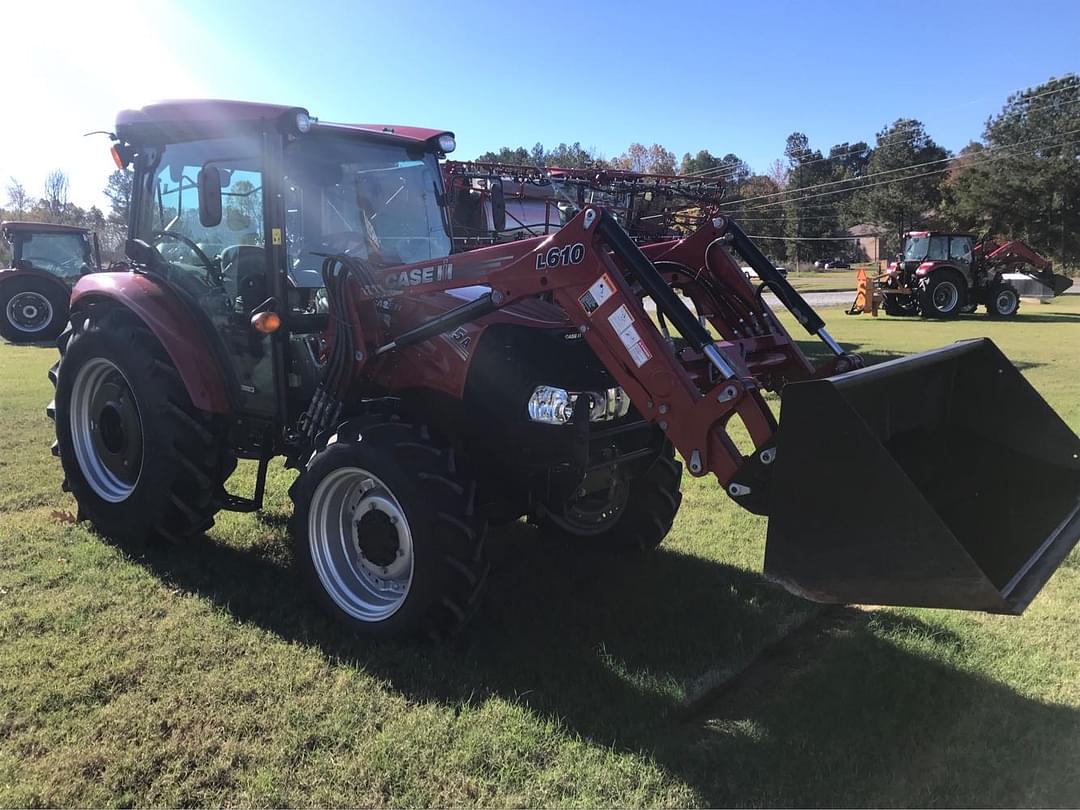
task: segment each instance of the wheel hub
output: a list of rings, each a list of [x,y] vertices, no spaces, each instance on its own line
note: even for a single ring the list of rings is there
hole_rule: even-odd
[[[111,400],[104,405],[97,421],[97,427],[100,432],[102,442],[106,450],[114,455],[122,451],[126,443],[126,434],[121,410],[122,404]]]
[[[609,474],[605,486],[592,490],[586,489],[578,493],[566,506],[559,521],[577,532],[596,533],[606,530],[620,518],[629,501],[630,487],[624,470],[617,468]]]
[[[372,502],[369,508],[360,519],[354,522],[354,529],[356,533],[357,550],[362,557],[376,566],[385,567],[390,565],[397,559],[399,548],[399,538],[395,527],[396,519],[377,508]]]
[[[52,308],[47,298],[38,292],[26,291],[14,295],[9,301],[7,309],[7,316],[10,323],[20,330],[26,332],[39,332],[52,321]]]

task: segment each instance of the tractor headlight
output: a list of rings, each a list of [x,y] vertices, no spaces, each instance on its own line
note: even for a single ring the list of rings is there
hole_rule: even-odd
[[[311,120],[309,114],[302,111],[297,111],[295,118],[295,126],[297,131],[301,134],[305,134],[309,132],[311,127]]]
[[[448,134],[443,134],[438,137],[438,146],[439,150],[446,154],[448,154],[454,151],[456,147],[456,142],[454,136],[447,133]]]
[[[572,392],[552,386],[541,385],[535,389],[528,403],[528,411],[531,421],[549,424],[566,424],[572,421],[575,407],[588,407],[590,422],[602,422],[620,419],[628,414],[630,407],[630,399],[620,386],[600,391],[580,392]]]
[[[528,402],[528,408],[529,418],[533,421],[548,424],[567,424],[573,419],[573,405],[570,393],[563,389],[545,385],[541,385],[535,389]]]

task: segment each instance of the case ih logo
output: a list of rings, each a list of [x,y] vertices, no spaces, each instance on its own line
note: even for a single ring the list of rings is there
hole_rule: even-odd
[[[445,261],[436,265],[424,267],[413,268],[409,270],[387,275],[386,282],[390,287],[405,288],[433,282],[449,280],[453,278],[453,266],[451,262]]]

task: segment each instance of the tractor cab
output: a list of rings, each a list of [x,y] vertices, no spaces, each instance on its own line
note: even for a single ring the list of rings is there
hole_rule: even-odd
[[[328,321],[321,268],[327,255],[345,254],[376,268],[406,265],[448,255],[452,250],[437,158],[454,147],[452,134],[441,130],[316,122],[301,108],[233,102],[169,102],[120,113],[117,123],[118,150],[133,163],[135,174],[128,254],[180,294],[203,321],[233,375],[232,400],[238,411],[279,425],[296,419],[286,403],[310,396],[311,390],[289,393],[289,386],[305,388],[288,370],[290,351],[308,351],[299,344]],[[273,332],[252,329],[252,316],[271,312],[292,327],[279,362]]]
[[[1,227],[4,239],[11,245],[13,269],[38,270],[74,284],[74,280],[100,265],[99,252],[96,239],[88,229],[73,226],[34,222],[5,222]]]
[[[905,241],[902,259],[902,271],[909,276],[922,277],[933,271],[939,264],[946,264],[959,268],[969,279],[974,259],[974,237],[967,233],[949,233],[921,231],[905,233]]]

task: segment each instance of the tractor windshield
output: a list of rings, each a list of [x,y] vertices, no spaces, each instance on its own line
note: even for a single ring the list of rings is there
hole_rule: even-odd
[[[313,287],[322,286],[320,270],[324,257],[317,254],[345,253],[385,266],[408,264],[450,255],[451,241],[441,200],[441,179],[436,158],[432,153],[410,151],[406,146],[332,134],[314,133],[291,143],[286,150],[286,233],[292,279],[298,286]]]
[[[63,278],[75,278],[89,271],[92,264],[90,241],[88,234],[76,232],[45,232],[41,233],[21,233],[16,235],[13,254],[15,260],[28,269],[42,270]]]
[[[920,261],[925,258],[929,249],[930,238],[928,234],[924,236],[909,236],[905,244],[904,257],[905,261]]]
[[[948,237],[940,235],[927,235],[909,236],[905,244],[904,261],[921,261],[925,260],[940,261],[948,259]]]

